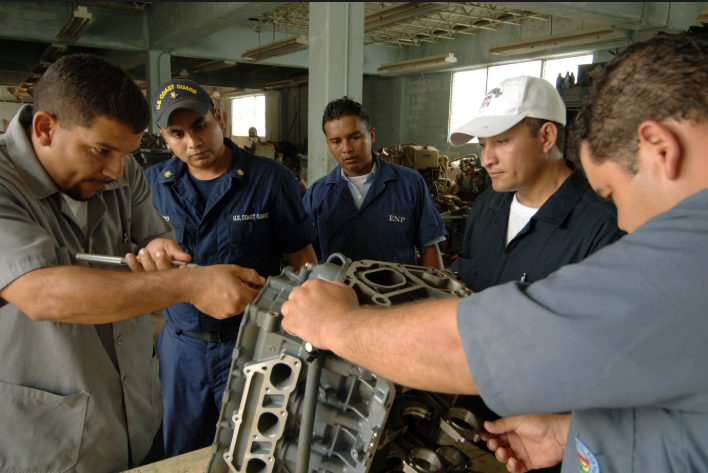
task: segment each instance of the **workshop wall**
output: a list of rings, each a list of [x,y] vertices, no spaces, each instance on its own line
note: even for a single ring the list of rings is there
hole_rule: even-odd
[[[4,132],[6,131],[3,125],[3,119],[7,122],[8,125],[17,112],[24,104],[20,103],[0,102],[0,131]]]
[[[394,78],[384,78],[373,76],[365,76],[363,84],[363,96],[362,103],[369,114],[371,119],[372,125],[375,129],[375,143],[372,145],[374,150],[389,147],[398,144],[394,139],[394,115],[397,111],[394,105]]]

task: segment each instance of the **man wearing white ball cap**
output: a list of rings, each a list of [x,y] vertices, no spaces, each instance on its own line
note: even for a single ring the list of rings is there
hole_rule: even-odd
[[[503,81],[486,95],[475,118],[450,134],[449,141],[458,147],[477,137],[482,148],[482,165],[490,175],[493,187],[479,196],[468,217],[462,253],[458,257],[453,269],[460,272],[466,285],[476,292],[513,280],[531,283],[544,278],[564,265],[579,262],[596,251],[620,238],[624,233],[618,229],[614,205],[599,200],[581,170],[573,170],[563,156],[565,138],[566,108],[556,89],[544,79],[523,76]]]
[[[595,193],[581,170],[573,170],[563,156],[565,138],[566,108],[556,89],[544,79],[522,76],[504,81],[486,95],[475,118],[450,134],[450,142],[458,147],[477,137],[482,148],[482,164],[492,179],[492,186],[478,197],[468,217],[462,251],[453,265],[453,270],[460,273],[465,284],[475,292],[514,280],[529,283],[543,279],[564,265],[578,262],[624,235],[617,227],[616,209],[612,203],[602,201]],[[470,396],[460,400],[487,420],[498,419],[497,415],[489,409],[479,396]],[[560,471],[556,468],[546,471]]]

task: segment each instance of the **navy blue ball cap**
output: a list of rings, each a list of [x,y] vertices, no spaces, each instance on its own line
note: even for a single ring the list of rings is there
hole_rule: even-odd
[[[214,103],[209,95],[203,88],[193,81],[185,79],[173,79],[162,84],[153,95],[151,101],[154,119],[160,128],[165,129],[168,127],[169,117],[172,112],[177,109],[184,108],[192,110],[201,115],[206,115]]]

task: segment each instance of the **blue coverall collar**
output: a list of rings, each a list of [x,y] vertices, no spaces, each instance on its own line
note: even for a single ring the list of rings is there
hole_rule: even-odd
[[[374,176],[374,181],[379,180],[385,183],[386,182],[392,180],[397,180],[398,176],[393,167],[387,162],[380,158],[378,154],[372,151],[372,157],[374,160],[377,171]],[[346,185],[346,180],[341,179],[342,171],[340,164],[334,170],[325,177],[325,184],[337,184],[341,182]]]
[[[555,193],[551,195],[532,218],[549,224],[558,227],[564,222],[582,196],[586,188],[589,184],[583,175],[581,170],[576,168],[566,180],[561,185]],[[491,200],[490,198],[489,208],[495,211],[508,213],[514,194],[513,192],[495,193]]]
[[[187,171],[188,167],[182,160],[175,156],[165,167],[162,171],[158,179],[158,184],[174,183],[181,179]],[[243,181],[245,173],[243,170],[245,163],[245,158],[239,147],[233,143],[230,139],[224,137],[224,144],[232,150],[232,157],[228,168],[225,174],[229,175]]]

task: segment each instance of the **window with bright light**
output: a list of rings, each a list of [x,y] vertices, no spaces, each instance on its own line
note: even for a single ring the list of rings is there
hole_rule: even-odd
[[[593,55],[585,55],[587,56],[582,56],[550,60],[545,61],[543,78],[550,82],[554,87],[556,84],[556,80],[559,73],[563,77],[565,77],[566,73],[573,73],[577,82],[579,81],[578,72],[578,66],[581,65],[593,64]]]
[[[491,90],[505,80],[525,75],[540,78],[542,70],[542,61],[534,61],[496,66],[489,67],[487,83],[487,91]]]
[[[592,64],[593,55],[587,55],[560,59],[529,61],[468,71],[454,72],[453,77],[451,108],[449,130],[453,131],[473,119],[478,112],[480,106],[487,92],[497,86],[504,80],[524,75],[535,77],[542,77],[554,85],[559,71],[564,78],[566,72],[573,72],[577,82],[579,65]]]
[[[466,123],[472,120],[478,111],[486,93],[487,73],[487,68],[477,70],[458,72],[454,74],[452,92],[450,130],[455,130]]]
[[[232,135],[237,136],[249,136],[248,129],[255,126],[259,137],[266,137],[265,118],[265,95],[257,95],[238,98],[233,100],[232,107]]]

